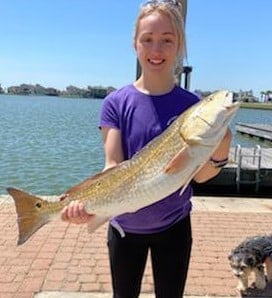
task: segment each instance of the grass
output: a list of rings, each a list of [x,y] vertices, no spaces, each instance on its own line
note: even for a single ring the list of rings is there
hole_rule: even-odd
[[[241,104],[241,108],[260,109],[269,110],[272,110],[272,103],[252,103],[244,102],[242,103]]]

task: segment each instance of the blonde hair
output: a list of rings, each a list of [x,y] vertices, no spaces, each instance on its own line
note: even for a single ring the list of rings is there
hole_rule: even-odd
[[[186,48],[185,25],[185,8],[183,7],[182,0],[152,0],[148,1],[141,6],[138,16],[136,20],[134,31],[134,36],[133,40],[135,45],[138,34],[138,30],[140,21],[145,17],[155,12],[158,12],[167,16],[168,16],[171,22],[174,29],[177,33],[178,39],[178,52],[176,70],[182,71],[180,68],[183,60],[186,56]]]

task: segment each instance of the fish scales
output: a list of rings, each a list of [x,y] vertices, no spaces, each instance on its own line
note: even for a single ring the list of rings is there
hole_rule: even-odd
[[[158,179],[163,171],[163,169],[175,154],[177,154],[184,142],[181,142],[182,138],[175,138],[179,126],[178,123],[175,124],[166,132],[162,143],[159,138],[146,147],[144,152],[142,152],[134,157],[132,161],[125,165],[124,169],[118,171],[118,173],[111,173],[113,177],[112,179],[117,182],[116,187],[111,187],[114,191],[106,193],[104,199],[99,199],[100,205],[96,210],[90,200],[86,205],[87,211],[94,214],[101,213],[108,215],[116,214],[119,212],[131,212],[136,210],[146,204],[150,204],[158,200],[157,198],[159,197],[163,198],[164,195],[159,190],[158,186],[160,184]],[[131,203],[123,209],[115,203],[121,203],[123,201]],[[172,149],[168,151],[169,155],[165,155],[165,146]],[[110,201],[112,204],[114,209],[111,209]],[[168,187],[171,188],[171,182]],[[90,194],[91,196],[95,194]]]
[[[176,154],[181,147],[181,141],[182,139],[174,137],[178,129],[178,125],[171,127],[164,139],[164,142],[157,140],[145,148],[145,152],[138,154],[129,162],[124,163],[116,173],[116,171],[112,171],[106,181],[107,185],[101,184],[97,189],[99,192],[99,188],[106,190],[104,194],[104,198],[101,198],[101,192],[98,193],[99,197],[97,200],[99,201],[95,209],[93,203],[97,194],[93,192],[87,194],[81,193],[84,196],[93,198],[92,202],[86,202],[86,210],[93,214],[102,213],[106,215],[116,214],[116,212],[120,211],[120,206],[116,205],[117,202],[122,202],[123,200],[137,202],[137,205],[142,206],[142,199],[146,200],[150,197],[152,201],[149,203],[153,203],[153,201],[158,195],[158,184],[156,180],[157,175],[163,171],[163,167],[169,162],[172,156]],[[128,207],[125,208],[124,212],[137,210],[134,203]],[[171,148],[167,157],[164,153],[164,149],[166,145]],[[111,210],[109,205],[111,201],[119,210]],[[112,192],[108,192],[106,188],[111,186]],[[81,196],[76,198],[80,200]],[[148,195],[152,192],[152,196]],[[156,183],[152,183],[153,180]]]

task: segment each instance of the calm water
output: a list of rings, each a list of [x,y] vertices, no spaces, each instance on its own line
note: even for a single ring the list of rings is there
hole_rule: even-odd
[[[9,186],[18,187],[37,194],[60,194],[69,187],[96,173],[102,169],[104,162],[101,138],[98,126],[99,113],[102,101],[94,99],[70,99],[46,97],[10,96],[1,95],[0,100],[0,194],[6,194],[5,188]],[[248,138],[235,133],[234,124],[239,121],[244,122],[271,124],[272,111],[241,109],[231,125],[234,136],[233,145],[238,143],[247,147],[256,146],[257,140]],[[271,143],[262,142],[260,146],[272,147]]]

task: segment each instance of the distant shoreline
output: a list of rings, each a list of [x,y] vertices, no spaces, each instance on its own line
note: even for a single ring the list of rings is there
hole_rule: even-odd
[[[16,94],[4,93],[0,93],[0,99],[2,95],[3,96],[7,96],[14,97],[14,96],[19,97],[39,97],[41,98],[42,97],[56,98],[63,99],[91,99],[89,100],[97,99],[102,100],[106,97],[82,97],[74,95],[55,95],[37,94],[32,94],[28,95],[24,94]]]
[[[256,109],[268,110],[272,110],[272,103],[251,102],[250,102],[241,102],[241,108]],[[32,97],[39,96],[50,96],[48,95],[42,95],[32,94],[30,95],[18,94],[0,93],[0,97],[1,95],[12,96],[23,96],[21,97],[28,96],[34,96]],[[52,96],[52,95],[49,97],[66,98],[73,98],[71,99],[78,98],[86,98],[88,97],[80,97],[75,95],[66,95]],[[102,99],[105,97],[89,97],[87,98],[89,99]]]
[[[49,96],[56,97],[60,96],[62,97],[85,98],[105,98],[110,92],[115,90],[115,88],[110,86],[109,87],[97,86],[87,86],[87,88],[79,88],[75,86],[71,85],[66,87],[66,90],[60,90],[53,87],[45,87],[38,84],[32,85],[34,84],[22,84],[18,86],[11,86],[7,88],[7,92],[4,91],[0,83],[0,94],[15,95],[38,96]]]

